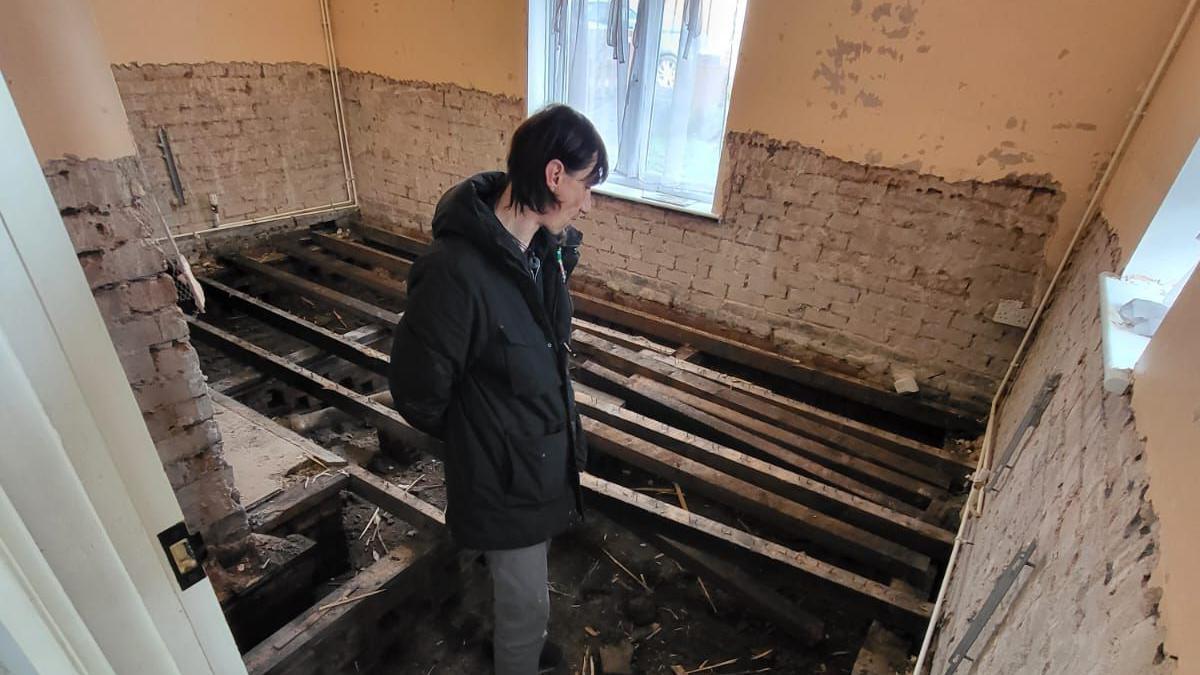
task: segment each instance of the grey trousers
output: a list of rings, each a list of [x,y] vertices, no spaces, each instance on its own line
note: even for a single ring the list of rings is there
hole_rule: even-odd
[[[486,557],[493,581],[494,609],[494,666],[496,675],[536,675],[541,652],[546,635],[550,608],[547,584],[548,580],[547,563],[548,541],[525,548],[509,550],[485,551]]]

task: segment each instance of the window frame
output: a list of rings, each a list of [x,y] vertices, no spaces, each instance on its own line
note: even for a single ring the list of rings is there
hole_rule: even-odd
[[[593,188],[593,192],[605,196],[717,221],[721,220],[724,207],[721,188],[726,181],[726,149],[729,130],[729,112],[732,105],[732,95],[744,30],[748,0],[738,0],[741,4],[733,41],[730,70],[725,93],[726,106],[722,121],[712,200],[707,203],[702,201],[644,188],[627,185],[610,180]],[[527,75],[526,102],[527,114],[531,114],[553,102],[549,95],[549,73],[551,68],[550,43],[553,0],[529,0],[527,15]],[[667,0],[641,0],[665,3]]]

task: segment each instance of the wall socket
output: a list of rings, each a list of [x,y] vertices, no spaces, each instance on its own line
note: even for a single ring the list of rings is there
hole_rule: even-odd
[[[1022,302],[1018,300],[1001,300],[998,304],[996,311],[993,317],[993,321],[1002,324],[1026,329],[1029,325],[1034,311],[1033,307],[1027,308],[1024,307]]]

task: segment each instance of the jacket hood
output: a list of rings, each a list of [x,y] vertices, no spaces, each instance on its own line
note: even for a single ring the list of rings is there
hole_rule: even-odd
[[[463,237],[485,252],[496,252],[505,251],[513,255],[519,264],[523,257],[515,241],[495,215],[494,206],[508,184],[507,174],[498,171],[481,173],[471,177],[447,191],[437,205],[432,222],[432,233],[434,238]],[[558,242],[544,229],[539,229],[531,244],[541,257],[549,255],[556,246],[579,247],[583,234],[569,225]]]

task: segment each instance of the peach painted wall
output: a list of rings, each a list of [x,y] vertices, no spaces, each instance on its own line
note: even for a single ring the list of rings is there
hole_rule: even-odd
[[[1138,432],[1146,437],[1146,451],[1151,481],[1148,495],[1160,520],[1161,554],[1153,583],[1165,589],[1160,609],[1167,632],[1166,652],[1179,658],[1180,673],[1200,673],[1200,646],[1194,638],[1200,630],[1200,605],[1195,601],[1200,595],[1200,539],[1197,535],[1197,519],[1200,515],[1200,492],[1195,487],[1200,471],[1200,377],[1200,349],[1200,275],[1194,274],[1155,335],[1135,371],[1133,402]]]
[[[1122,268],[1129,259],[1200,135],[1200,57],[1200,31],[1194,18],[1159,85],[1102,201],[1102,209],[1110,224],[1118,235],[1122,249]]]
[[[12,94],[29,138],[41,163],[71,154],[81,158],[113,159],[134,154],[134,144],[128,128],[126,114],[109,66],[109,60],[87,0],[14,0],[5,3],[0,28],[0,69]]]
[[[461,86],[514,97],[524,97],[526,84],[526,59],[527,0],[438,0],[432,3],[413,0],[330,0],[333,17],[334,40],[341,66],[357,71],[373,73],[396,79],[440,83],[454,83]]]
[[[112,63],[193,63],[238,61],[278,63],[282,62],[327,63],[319,0],[121,0],[91,0]]]

